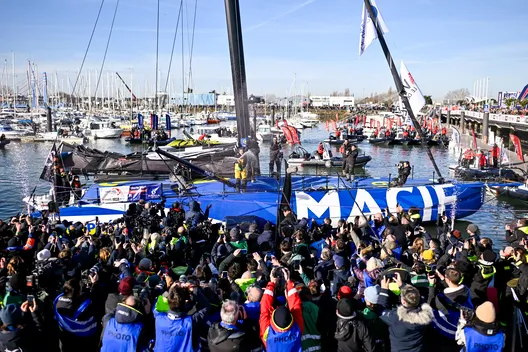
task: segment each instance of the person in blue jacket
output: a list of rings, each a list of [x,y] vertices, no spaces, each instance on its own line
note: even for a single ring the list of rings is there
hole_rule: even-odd
[[[200,351],[200,329],[206,326],[205,321],[210,308],[210,304],[200,291],[199,288],[192,287],[187,283],[176,282],[169,289],[167,297],[160,296],[154,310],[155,324],[155,341],[154,352],[166,352],[170,351],[189,352]]]
[[[146,329],[143,329],[144,323],[144,314],[142,311],[142,305],[139,299],[134,296],[128,296],[123,303],[118,303],[117,307],[114,313],[106,315],[103,319],[103,324],[104,330],[102,336],[102,345],[101,352],[142,352],[147,348],[149,340],[145,333]]]
[[[490,351],[502,351],[505,346],[505,334],[499,330],[496,320],[496,314],[494,306],[491,302],[487,301],[476,308],[473,318],[466,316],[465,312],[461,311],[460,319],[457,328],[456,337],[458,344],[464,346],[464,351],[479,351],[483,352]]]

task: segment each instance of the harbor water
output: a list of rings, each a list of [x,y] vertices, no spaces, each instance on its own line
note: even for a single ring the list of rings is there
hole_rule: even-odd
[[[15,214],[26,211],[22,199],[32,193],[34,189],[36,194],[44,193],[49,191],[50,184],[38,179],[53,143],[27,143],[13,142],[0,151],[0,219],[6,219]],[[396,164],[401,161],[409,161],[413,168],[413,177],[418,178],[438,179],[423,147],[385,146],[371,145],[366,140],[359,145],[360,154],[364,153],[372,157],[365,170],[356,173],[371,177],[380,177],[397,176]],[[483,235],[490,237],[496,242],[502,244],[504,236],[504,224],[512,222],[517,217],[525,216],[528,212],[528,208],[525,202],[511,200],[506,198],[497,199],[493,196],[487,194],[484,204],[479,212],[457,223],[456,227],[462,230],[467,226],[467,222],[474,222],[479,226]],[[129,145],[123,138],[116,140],[90,140],[87,146],[103,151],[107,150],[115,152],[126,153],[141,151],[146,147]],[[321,124],[316,128],[302,130],[302,146],[309,152],[313,152],[317,147],[318,143],[328,137],[328,132],[324,130],[325,125]],[[444,178],[449,178],[448,166],[457,162],[458,156],[448,149],[433,147],[432,152]],[[263,174],[268,174],[269,146],[265,143],[261,143],[260,165]],[[328,169],[323,167],[318,169],[299,170],[304,173],[335,174],[339,169]],[[292,151],[292,146],[284,147],[284,156],[287,157]],[[180,136],[182,132],[173,130],[173,135]]]

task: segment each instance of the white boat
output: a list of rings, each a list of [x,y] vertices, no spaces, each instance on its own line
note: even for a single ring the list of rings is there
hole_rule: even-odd
[[[237,143],[238,141],[236,137],[230,137],[222,136],[218,134],[219,127],[201,126],[194,129],[194,133],[191,135],[194,139],[198,139],[205,134],[208,139],[219,142],[223,144]]]
[[[271,142],[274,136],[274,134],[271,130],[271,126],[263,124],[262,124],[258,126],[256,135],[258,140],[264,142]]]
[[[123,132],[123,129],[118,127],[115,122],[107,121],[91,121],[88,129],[87,129],[85,134],[89,134],[95,139],[113,139],[120,138]]]
[[[27,131],[23,130],[17,130],[13,129],[10,125],[3,124],[0,124],[0,135],[4,135],[7,139],[18,139],[22,137],[30,135],[31,134]]]

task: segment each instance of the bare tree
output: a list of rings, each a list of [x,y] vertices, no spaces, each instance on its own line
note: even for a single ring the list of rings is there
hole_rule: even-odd
[[[465,100],[465,98],[470,96],[471,95],[468,89],[466,88],[459,88],[461,89],[452,90],[446,93],[445,98],[446,100],[455,101]]]
[[[349,97],[350,95],[350,89],[348,88],[346,88],[344,92],[344,96]]]

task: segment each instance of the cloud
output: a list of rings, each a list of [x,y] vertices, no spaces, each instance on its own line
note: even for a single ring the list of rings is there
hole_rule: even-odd
[[[313,3],[318,0],[309,0],[295,6],[287,11],[268,19],[262,22],[244,29],[245,32],[253,31],[254,30],[262,27],[268,24],[269,23],[286,16],[303,8]]]

